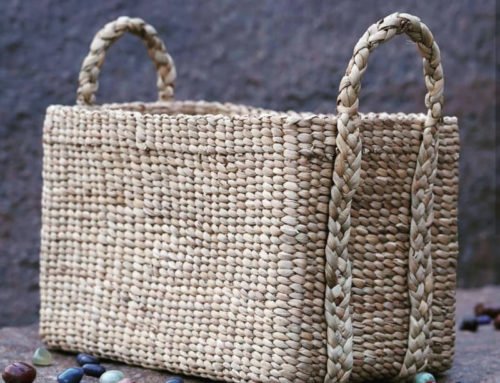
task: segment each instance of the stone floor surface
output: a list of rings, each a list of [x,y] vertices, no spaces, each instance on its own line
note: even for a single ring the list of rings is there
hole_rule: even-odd
[[[453,368],[449,372],[438,379],[438,383],[500,383],[500,331],[495,331],[492,325],[481,327],[477,333],[457,331],[456,354]],[[12,361],[30,361],[33,351],[42,344],[38,336],[38,328],[36,324],[28,327],[6,327],[0,330],[0,370]],[[459,290],[457,294],[457,323],[464,315],[471,315],[476,302],[484,302],[498,305],[500,301],[500,286],[471,290]],[[137,367],[127,366],[122,364],[109,362],[103,364],[109,369],[120,369],[130,378],[138,383],[164,383],[169,374]],[[61,353],[54,353],[55,362],[52,367],[39,367],[36,382],[56,382],[56,375],[64,369],[75,365],[74,355]],[[185,378],[186,383],[210,382],[208,380]],[[82,383],[98,382],[96,378],[85,378]]]

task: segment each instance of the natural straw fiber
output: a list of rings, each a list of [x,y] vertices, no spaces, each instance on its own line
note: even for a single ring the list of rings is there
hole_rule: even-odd
[[[442,372],[449,368],[453,358],[455,273],[457,250],[458,136],[457,119],[442,116],[444,82],[439,50],[429,29],[416,17],[396,12],[370,27],[357,44],[340,87],[336,115],[271,111],[238,105],[199,101],[172,101],[176,67],[153,27],[138,19],[122,17],[106,25],[95,37],[81,70],[77,106],[49,106],[44,124],[43,215],[41,262],[41,336],[50,347],[70,351],[84,351],[123,362],[231,382],[362,382],[368,380],[407,379],[419,371]],[[414,42],[423,58],[427,114],[358,114],[360,86],[370,52],[382,43],[403,32]],[[142,38],[158,71],[159,102],[94,105],[98,74],[108,47],[127,31]]]

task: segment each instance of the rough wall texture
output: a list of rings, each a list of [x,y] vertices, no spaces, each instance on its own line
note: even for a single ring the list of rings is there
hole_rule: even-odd
[[[446,78],[446,114],[458,116],[461,129],[460,262],[459,285],[466,286],[500,282],[500,261],[494,257],[495,214],[495,80],[494,55],[496,10],[494,0],[419,1],[415,0],[318,1],[278,0],[261,1],[185,0],[155,1],[107,0],[67,1],[45,0],[31,1],[1,0],[0,9],[0,325],[29,323],[36,320],[38,307],[38,264],[42,151],[41,134],[45,108],[51,104],[74,104],[79,67],[95,31],[108,21],[122,15],[143,17],[155,26],[165,41],[178,69],[177,98],[228,101],[251,104],[271,108],[334,112],[338,85],[355,43],[368,25],[385,15],[397,10],[417,14],[429,25],[441,46]],[[371,57],[361,96],[361,111],[423,111],[424,86],[420,60],[413,46],[401,37],[382,47]],[[98,101],[152,100],[155,96],[155,74],[142,45],[134,37],[126,37],[112,48],[101,75]]]

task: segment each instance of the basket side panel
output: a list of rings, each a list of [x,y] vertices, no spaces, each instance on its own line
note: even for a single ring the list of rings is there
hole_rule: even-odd
[[[433,315],[432,341],[431,346],[430,369],[434,372],[444,372],[451,367],[454,353],[455,331],[455,308],[456,274],[458,251],[458,204],[459,142],[459,132],[456,118],[447,118],[440,131],[438,167],[434,188],[434,224],[432,228],[432,247],[434,282],[434,290],[432,311]]]
[[[409,237],[411,218],[411,187],[415,169],[418,150],[421,144],[424,119],[422,115],[388,114],[367,114],[360,122],[363,147],[360,185],[353,200],[352,209],[352,225],[349,252],[352,262],[352,294],[351,298],[354,340],[353,344],[354,366],[352,377],[353,381],[385,380],[397,376],[401,368],[408,345],[409,304],[407,275],[408,271]],[[434,223],[432,229],[432,246],[434,285],[433,313],[430,362],[430,371],[439,372],[449,368],[453,353],[454,331],[454,304],[456,269],[457,243],[456,232],[458,133],[455,119],[447,118],[441,130],[439,158],[435,189]]]

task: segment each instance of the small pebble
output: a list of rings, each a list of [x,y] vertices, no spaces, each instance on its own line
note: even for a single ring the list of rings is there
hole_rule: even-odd
[[[432,374],[425,372],[421,372],[416,375],[414,379],[414,383],[436,383],[436,379],[435,378]]]
[[[126,378],[121,380],[117,383],[136,383],[136,382],[130,379]]]
[[[492,322],[492,318],[487,315],[481,315],[475,318],[477,319],[478,325],[486,325],[491,323]]]
[[[474,308],[474,312],[476,316],[488,315],[489,317],[493,319],[498,315],[500,315],[500,307],[496,306],[487,306],[483,303],[477,303]]]
[[[83,368],[72,367],[67,369],[57,376],[57,382],[60,383],[78,383],[82,380],[84,373]]]
[[[500,330],[500,314],[498,315],[497,315],[494,321],[494,326],[496,330]]]
[[[184,379],[178,376],[171,376],[173,377],[169,377],[165,382],[166,383],[184,383]]]
[[[460,326],[460,330],[465,331],[467,331],[476,332],[478,328],[478,322],[475,317],[467,317],[463,319]]]
[[[103,374],[101,376],[99,380],[100,383],[117,383],[125,378],[124,373],[118,370],[109,370],[111,371],[107,371]]]
[[[42,347],[36,349],[33,355],[32,359],[32,363],[37,366],[50,366],[53,362],[53,358],[50,352],[46,349]]]
[[[91,355],[84,353],[79,353],[76,358],[77,362],[80,366],[83,366],[85,364],[100,364],[99,359]]]
[[[489,315],[492,319],[499,315],[500,315],[500,307],[496,306],[497,307],[486,307],[485,310],[485,315]]]
[[[36,376],[36,369],[32,366],[26,363],[22,362],[14,362],[6,367],[2,373],[2,377],[5,383],[31,383],[35,380]]]
[[[85,364],[82,366],[85,375],[96,377],[100,377],[106,370],[102,365],[98,364]]]
[[[474,310],[474,314],[477,316],[485,315],[484,311],[485,307],[484,303],[479,303],[475,305]]]

